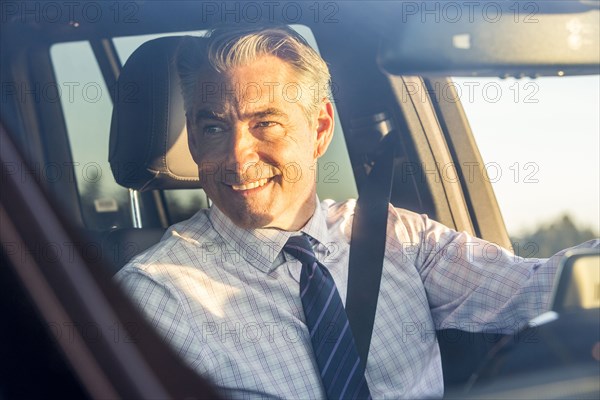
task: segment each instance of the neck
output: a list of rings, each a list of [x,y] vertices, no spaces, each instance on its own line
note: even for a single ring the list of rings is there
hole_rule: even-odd
[[[274,222],[264,227],[267,228],[274,228],[286,231],[290,231],[295,232],[301,230],[308,222],[311,219],[315,212],[317,204],[316,203],[316,199],[313,197],[304,208],[303,208],[291,219],[287,221],[283,221],[279,222],[273,221]]]

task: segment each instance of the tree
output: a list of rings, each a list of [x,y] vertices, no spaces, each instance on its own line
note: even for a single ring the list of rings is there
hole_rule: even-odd
[[[520,237],[516,237],[512,238],[513,246],[515,250],[520,249],[526,249],[525,253],[522,251],[517,253],[522,256],[544,258],[550,257],[559,251],[573,246],[594,238],[599,235],[589,228],[578,228],[568,214],[564,214],[556,219],[547,223],[541,224],[533,231],[525,234]]]

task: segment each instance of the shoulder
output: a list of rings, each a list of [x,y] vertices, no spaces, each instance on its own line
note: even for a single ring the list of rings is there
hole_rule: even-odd
[[[442,232],[446,231],[451,232],[451,229],[431,219],[425,214],[421,214],[402,208],[395,207],[391,204],[388,205],[388,220],[387,233],[388,239],[394,238],[401,241],[407,241],[413,243],[420,242],[429,231]],[[336,201],[328,199],[321,201],[320,206],[326,218],[329,229],[340,229],[349,239],[351,235],[353,219],[356,211],[357,199],[350,199],[343,201]]]
[[[325,200],[321,201],[320,206],[323,212],[327,217],[328,220],[332,220],[346,219],[351,220],[354,216],[357,204],[357,199],[350,199],[343,201],[336,201],[329,199]],[[391,204],[388,205],[388,218],[393,222],[401,222],[406,225],[416,228],[423,228],[428,224],[435,221],[430,220],[426,214],[420,214],[406,209],[395,207]]]
[[[165,266],[171,266],[175,264],[182,264],[190,255],[195,253],[208,243],[213,243],[219,239],[218,235],[213,228],[208,216],[207,210],[201,210],[189,219],[175,224],[168,228],[160,241],[145,251],[136,256],[114,276],[117,281],[118,281],[129,275],[144,276],[150,277],[152,275],[161,274],[164,270]]]
[[[330,233],[334,233],[338,237],[344,238],[346,242],[350,243],[351,232],[356,203],[356,199],[351,199],[343,201],[335,201],[331,199],[327,199],[320,202],[321,213],[325,218],[327,229]]]
[[[337,201],[330,199],[326,199],[320,202],[320,206],[323,213],[328,219],[351,218],[354,214],[354,210],[356,206],[356,199],[350,199],[342,201]]]

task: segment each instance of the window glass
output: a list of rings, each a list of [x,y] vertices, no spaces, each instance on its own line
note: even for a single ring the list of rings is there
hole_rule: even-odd
[[[113,178],[108,161],[108,150],[112,104],[108,91],[92,50],[88,42],[71,42],[56,44],[51,47],[50,53],[56,76],[57,83],[61,93],[60,98],[70,142],[76,180],[80,198],[84,223],[90,229],[103,230],[111,228],[131,226],[131,219],[129,210],[127,190],[118,185]]]
[[[547,257],[559,250],[597,236],[600,230],[600,185],[599,100],[600,80],[598,76],[578,77],[550,77],[516,80],[455,78],[454,81],[484,161],[488,177],[492,184],[510,236],[517,247],[529,243],[539,247],[537,257]]]
[[[335,117],[335,127],[332,141],[326,153],[319,161],[317,166],[318,170],[316,175],[317,185],[317,192],[321,199],[329,198],[340,201],[358,197],[357,190],[341,123],[338,117],[338,113],[334,103]],[[291,27],[301,34],[314,49],[319,52],[315,37],[310,29],[303,25],[291,25]],[[331,90],[335,92],[335,84]]]

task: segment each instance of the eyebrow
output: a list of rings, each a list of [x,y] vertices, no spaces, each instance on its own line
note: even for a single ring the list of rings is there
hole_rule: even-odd
[[[262,118],[271,116],[275,116],[284,118],[288,119],[288,115],[279,109],[277,108],[272,107],[259,111],[253,112],[245,115],[242,117],[255,118]]]
[[[219,113],[209,110],[203,109],[196,111],[195,117],[195,121],[209,119],[221,121],[225,121],[225,117],[224,114]]]
[[[241,119],[263,118],[271,116],[275,116],[287,119],[288,115],[284,112],[277,108],[271,107],[266,109],[250,113],[244,114]],[[196,112],[195,117],[195,121],[204,120],[208,119],[215,120],[223,122],[227,120],[224,114],[215,112],[215,111],[205,109],[201,109]]]

